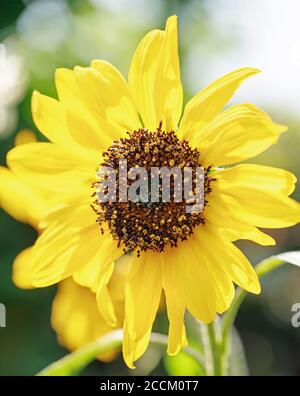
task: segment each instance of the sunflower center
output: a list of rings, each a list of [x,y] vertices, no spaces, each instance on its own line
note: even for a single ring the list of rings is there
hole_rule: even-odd
[[[204,222],[203,213],[203,207],[207,202],[207,195],[210,191],[210,168],[202,168],[199,162],[199,151],[190,147],[186,140],[180,140],[173,131],[162,131],[161,126],[155,131],[150,131],[146,129],[140,129],[128,134],[127,138],[122,138],[114,142],[103,155],[104,159],[97,174],[98,179],[94,186],[94,194],[96,198],[93,207],[98,216],[97,220],[103,233],[104,224],[107,224],[113,238],[117,240],[119,245],[123,246],[125,253],[136,251],[138,255],[143,251],[151,250],[157,252],[162,252],[167,246],[176,247],[180,241],[184,241],[192,234],[195,227]],[[114,189],[110,195],[110,199],[100,199],[100,192],[108,194],[107,184],[103,185],[109,179],[116,181]],[[196,192],[201,190],[202,194],[202,208],[199,211],[199,205],[192,206]],[[120,184],[120,179],[129,176],[126,181],[125,196]],[[169,183],[166,189],[163,178],[164,172],[167,173]],[[190,186],[190,191],[182,190],[183,186]],[[196,177],[202,184],[199,190]],[[131,172],[140,177],[130,177]],[[103,169],[107,171],[103,177]],[[134,191],[134,199],[132,199],[132,191]],[[152,194],[155,189],[156,194]]]

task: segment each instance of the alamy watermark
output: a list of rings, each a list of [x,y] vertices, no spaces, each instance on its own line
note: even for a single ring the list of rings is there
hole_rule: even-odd
[[[128,169],[126,159],[120,159],[118,165],[118,169],[107,166],[100,168],[97,175],[99,179],[97,194],[99,201],[103,203],[108,202],[139,202],[147,204],[160,202],[164,203],[171,202],[179,203],[184,201],[186,205],[186,213],[196,214],[202,212],[204,205],[205,175],[205,169],[202,167],[152,167],[148,170],[146,168],[138,166]]]
[[[6,309],[5,305],[0,303],[0,328],[6,327]]]
[[[299,328],[300,326],[300,303],[296,303],[291,306],[291,311],[293,314],[291,319],[291,323],[294,328]]]

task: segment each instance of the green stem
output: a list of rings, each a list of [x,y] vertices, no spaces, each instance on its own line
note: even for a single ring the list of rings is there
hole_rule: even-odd
[[[36,375],[43,376],[69,376],[78,374],[81,371],[98,356],[105,353],[121,348],[123,337],[123,330],[116,330],[109,333],[95,341],[88,344],[73,352],[53,363],[41,371]],[[151,343],[163,346],[167,346],[168,342],[168,337],[165,335],[157,333],[152,333],[150,340]],[[202,355],[196,350],[190,347],[186,347],[183,351],[196,360],[204,371],[204,364]]]
[[[227,312],[223,317],[221,330],[222,332],[222,340],[220,345],[220,349],[221,369],[222,375],[226,375],[228,370],[228,363],[229,351],[231,335],[231,330],[240,307],[242,303],[247,295],[246,291],[240,288],[237,288],[236,295],[230,308]],[[276,256],[272,256],[260,262],[255,268],[257,274],[259,278],[260,278],[271,272],[286,262],[280,259],[279,260]]]
[[[220,343],[217,337],[216,326],[216,322],[214,322],[207,325],[207,330],[208,336],[210,343],[210,348],[213,366],[213,370],[212,375],[217,376],[223,375],[222,374],[221,368],[220,349]]]
[[[225,314],[222,323],[222,344],[226,344],[226,340],[233,325],[237,314],[240,307],[243,301],[247,295],[247,293],[245,290],[238,288],[236,292],[236,295],[234,300],[230,309],[230,314]]]
[[[241,305],[247,294],[246,290],[240,289],[237,289],[235,298],[230,309],[230,315],[225,314],[222,323],[222,340],[220,345],[220,349],[221,371],[223,376],[228,374],[229,368],[229,364],[228,360],[230,353],[231,330],[235,320],[236,316]]]
[[[214,371],[211,344],[208,332],[208,328],[207,325],[197,320],[196,319],[196,323],[198,323],[200,330],[201,337],[201,341],[204,358],[204,364],[205,368],[204,372],[206,376],[212,376]]]

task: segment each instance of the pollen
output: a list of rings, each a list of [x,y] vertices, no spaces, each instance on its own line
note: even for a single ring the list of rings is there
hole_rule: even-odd
[[[102,230],[106,223],[113,238],[123,247],[124,253],[136,252],[139,257],[141,251],[149,251],[162,252],[168,247],[176,247],[178,243],[187,240],[193,233],[195,227],[205,222],[203,210],[198,213],[187,213],[186,209],[189,199],[183,197],[180,202],[176,199],[179,195],[175,185],[177,174],[170,178],[170,201],[166,202],[162,200],[162,186],[159,187],[159,199],[154,202],[149,195],[148,200],[143,199],[136,202],[128,201],[124,202],[119,200],[120,194],[118,183],[116,190],[116,200],[103,202],[99,200],[98,193],[102,179],[93,183],[95,201],[92,206],[97,215],[97,220]],[[198,149],[192,148],[186,140],[179,139],[174,131],[163,131],[160,125],[154,132],[143,128],[127,134],[127,137],[114,141],[103,155],[103,161],[98,168],[109,167],[116,175],[116,181],[120,175],[119,160],[127,159],[127,169],[142,167],[146,170],[148,176],[149,190],[153,178],[151,172],[152,166],[159,169],[163,167],[172,168],[177,167],[181,170],[185,167],[190,167],[193,171],[192,178],[197,167],[201,167],[199,160],[200,153]],[[207,197],[211,190],[210,183],[213,179],[210,175],[210,167],[204,169],[204,207],[208,202]],[[196,189],[195,183],[193,179],[191,195]],[[127,181],[129,189],[133,181]],[[181,178],[185,182],[187,178]]]

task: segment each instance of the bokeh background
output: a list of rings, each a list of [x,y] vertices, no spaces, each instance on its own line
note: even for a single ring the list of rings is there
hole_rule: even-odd
[[[6,152],[13,146],[16,133],[25,127],[35,130],[30,113],[30,100],[33,89],[55,96],[54,71],[56,67],[87,66],[91,59],[100,58],[113,62],[126,76],[135,47],[146,32],[157,27],[163,27],[168,15],[177,14],[179,18],[181,67],[186,99],[220,75],[240,67],[250,66],[259,68],[264,72],[246,82],[236,95],[233,102],[253,102],[271,114],[275,121],[289,126],[289,132],[282,137],[279,143],[254,160],[258,163],[286,168],[300,177],[300,28],[299,20],[300,2],[295,0],[153,0],[0,0],[0,165],[5,165]],[[11,280],[11,265],[16,254],[35,240],[35,231],[28,226],[16,222],[0,209],[0,301],[7,307],[7,328],[0,328],[0,375],[32,375],[68,352],[57,344],[57,340],[50,324],[50,313],[55,287],[29,291],[16,289]],[[300,270],[286,266],[263,280],[263,293],[257,297],[248,297],[241,310],[236,325],[241,338],[235,340],[239,356],[234,366],[235,374],[249,373],[253,375],[300,375],[300,330],[291,326],[291,305],[300,301]],[[94,362],[83,374],[107,375],[124,374],[198,374],[197,368],[183,356],[162,360],[160,349],[150,348],[135,372],[128,371],[121,358],[110,364]],[[254,264],[275,252],[300,249],[300,227],[269,232],[278,242],[276,247],[262,248],[250,243],[240,244]],[[155,328],[165,331],[166,327],[164,315],[160,315]],[[191,325],[189,329],[192,339],[197,339],[198,330]],[[293,196],[300,200],[299,187]],[[248,365],[244,365],[242,344]]]

